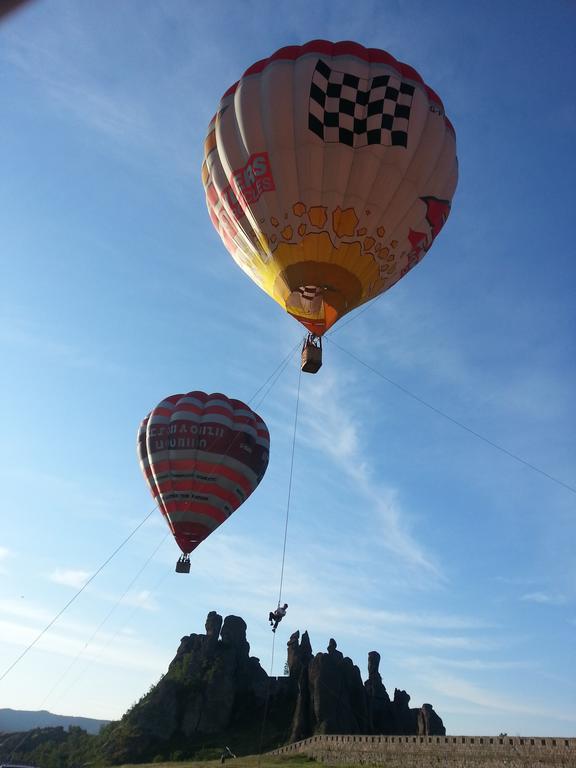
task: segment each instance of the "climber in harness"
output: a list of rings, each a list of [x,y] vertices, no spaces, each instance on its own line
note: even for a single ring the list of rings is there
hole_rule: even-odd
[[[272,627],[272,631],[275,632],[281,620],[285,617],[288,606],[288,604],[285,604],[281,607],[280,605],[273,611],[269,613],[269,622]]]

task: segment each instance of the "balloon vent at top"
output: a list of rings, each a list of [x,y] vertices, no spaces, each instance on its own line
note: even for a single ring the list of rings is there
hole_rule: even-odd
[[[202,175],[210,218],[234,260],[264,290],[314,335],[320,336],[342,316],[390,288],[424,257],[447,219],[458,176],[455,133],[440,99],[413,68],[379,49],[367,49],[355,43],[317,40],[304,45],[283,48],[267,59],[257,62],[225,93],[207,132]]]

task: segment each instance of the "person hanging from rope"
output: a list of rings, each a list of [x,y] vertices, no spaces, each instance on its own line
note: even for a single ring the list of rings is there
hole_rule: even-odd
[[[288,606],[286,603],[282,606],[278,605],[278,607],[273,611],[269,612],[269,622],[272,627],[272,631],[275,632],[281,620],[285,617]]]

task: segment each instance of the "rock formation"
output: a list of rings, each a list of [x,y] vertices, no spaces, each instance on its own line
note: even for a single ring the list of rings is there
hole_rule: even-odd
[[[391,701],[384,685],[379,671],[380,655],[377,651],[371,651],[368,655],[368,679],[364,684],[367,701],[368,719],[369,732],[374,733],[387,734],[392,732],[394,721],[394,715]]]
[[[360,672],[350,659],[337,650],[336,640],[331,639],[326,653],[319,653],[309,662],[308,671],[309,694],[312,718],[309,719],[309,736],[313,733],[368,733],[368,721],[365,694]]]
[[[368,679],[363,685],[358,667],[338,650],[336,641],[331,638],[326,653],[319,653],[313,656],[307,632],[299,644],[299,632],[295,632],[288,642],[288,663],[291,679],[297,681],[297,697],[291,732],[291,742],[316,734],[350,734],[445,735],[445,729],[441,719],[429,704],[424,704],[421,710],[409,707],[410,696],[403,690],[395,689],[393,701],[389,697],[379,672],[380,654],[372,650],[368,655]]]
[[[424,703],[418,713],[418,719],[417,730],[418,734],[445,735],[445,729],[442,720],[433,709],[432,704]]]
[[[359,668],[338,650],[336,641],[331,638],[326,652],[313,655],[308,632],[292,634],[287,645],[288,677],[269,678],[257,658],[251,657],[244,620],[236,615],[223,618],[213,611],[208,614],[204,634],[192,634],[181,639],[178,650],[165,675],[120,721],[107,727],[103,735],[102,754],[108,762],[123,763],[187,757],[228,744],[238,754],[260,751],[316,734],[445,734],[442,721],[428,703],[420,709],[409,708],[410,696],[397,688],[391,701],[379,672],[380,655],[373,650],[368,657],[368,680],[363,684]]]

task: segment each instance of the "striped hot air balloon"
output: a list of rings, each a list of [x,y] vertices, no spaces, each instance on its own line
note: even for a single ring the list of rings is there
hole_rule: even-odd
[[[313,41],[305,45],[286,47],[253,65],[224,95],[207,131],[202,176],[210,218],[236,263],[267,293],[317,337],[348,312],[389,289],[424,257],[447,219],[458,176],[455,133],[439,97],[413,68],[383,50],[367,48],[353,42]]]
[[[138,434],[138,454],[141,467],[152,494],[167,522],[178,545],[185,556],[181,561],[187,562],[187,556],[240,506],[257,487],[267,469],[270,442],[269,433],[264,421],[244,403],[219,393],[207,394],[200,391],[166,397],[141,423]]]

